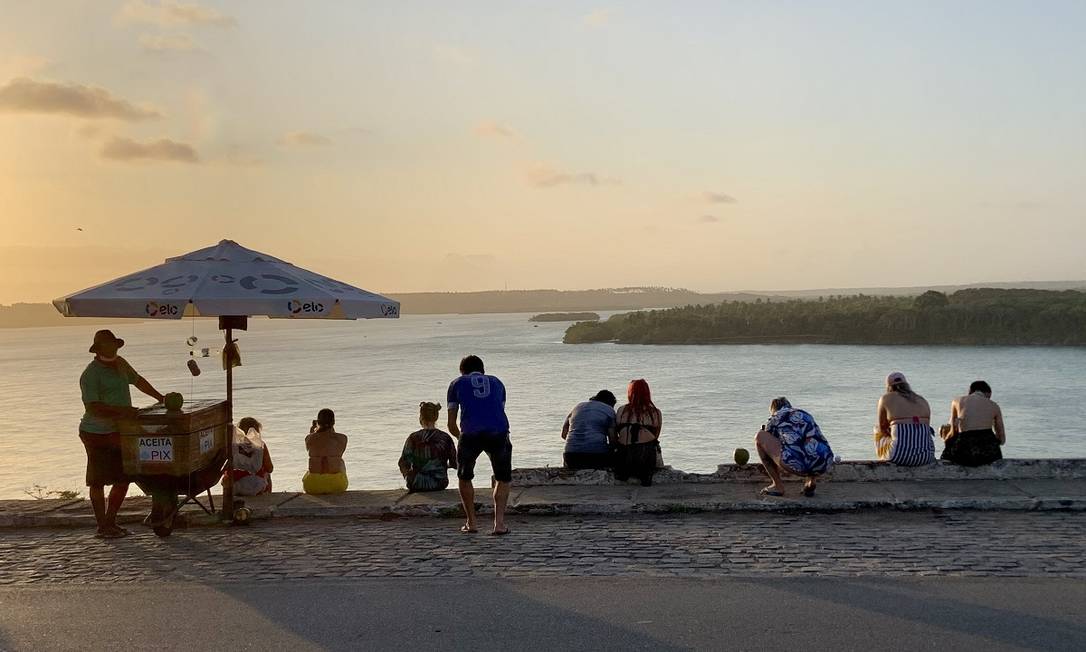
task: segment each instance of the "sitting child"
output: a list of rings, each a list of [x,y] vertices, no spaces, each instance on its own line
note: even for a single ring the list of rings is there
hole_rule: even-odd
[[[224,484],[232,481],[234,494],[238,496],[254,496],[272,492],[271,475],[273,464],[267,446],[262,437],[262,424],[252,417],[246,417],[240,420],[234,435],[233,468],[230,477],[224,477]]]
[[[454,441],[450,435],[436,428],[441,406],[436,403],[422,402],[419,406],[419,421],[422,429],[414,432],[407,438],[398,464],[409,491],[433,491],[446,489],[449,483],[447,470],[456,467],[456,449]]]
[[[333,411],[329,409],[321,409],[312,424],[310,432],[305,439],[306,448],[309,455],[308,471],[303,477],[303,488],[306,493],[315,495],[344,493],[348,487],[348,481],[342,456],[347,444],[347,436],[334,430],[335,418]]]

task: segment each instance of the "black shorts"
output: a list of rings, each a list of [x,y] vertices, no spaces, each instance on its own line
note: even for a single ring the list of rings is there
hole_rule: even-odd
[[[945,460],[961,465],[974,467],[990,464],[1002,458],[1001,447],[994,431],[987,429],[961,432],[945,442],[945,447],[941,457]]]
[[[115,433],[105,434],[97,434],[80,431],[79,436],[84,445],[87,456],[86,485],[90,487],[124,484],[129,482],[129,478],[124,474],[119,434]]]
[[[494,479],[499,482],[510,482],[512,469],[512,447],[508,433],[471,433],[462,435],[459,439],[459,444],[457,448],[458,478],[462,480],[472,480],[474,476],[474,467],[479,456],[485,451],[490,460],[493,472]]]

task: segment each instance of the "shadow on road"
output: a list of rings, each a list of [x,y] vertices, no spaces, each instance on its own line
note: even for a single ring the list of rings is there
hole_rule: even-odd
[[[1048,585],[1061,589],[1057,591],[1031,589],[1031,582],[1000,581],[974,582],[964,578],[942,579],[935,587],[928,580],[921,586],[909,581],[871,580],[856,579],[842,582],[828,582],[816,579],[800,579],[772,584],[773,588],[795,594],[805,600],[826,600],[846,608],[911,622],[930,628],[934,642],[939,632],[952,631],[1006,645],[1038,650],[1086,650],[1086,627],[1054,617],[1031,612],[1053,612],[1086,602],[1086,587],[1082,581]],[[872,632],[873,636],[893,639],[896,627],[879,632]],[[970,600],[962,599],[961,593],[969,593]],[[993,603],[999,606],[987,606],[980,601]],[[1081,616],[1082,611],[1072,608]],[[971,589],[962,591],[964,585]]]

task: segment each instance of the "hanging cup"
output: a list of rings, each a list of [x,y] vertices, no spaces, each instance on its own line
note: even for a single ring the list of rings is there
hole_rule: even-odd
[[[187,366],[192,376],[198,376],[201,374],[201,370],[195,359],[191,359],[187,362]]]

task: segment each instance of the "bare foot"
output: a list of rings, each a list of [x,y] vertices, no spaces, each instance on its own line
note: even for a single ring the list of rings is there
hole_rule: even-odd
[[[124,537],[128,535],[128,531],[116,526],[110,526],[108,527],[98,528],[95,537],[101,539],[115,539]]]

